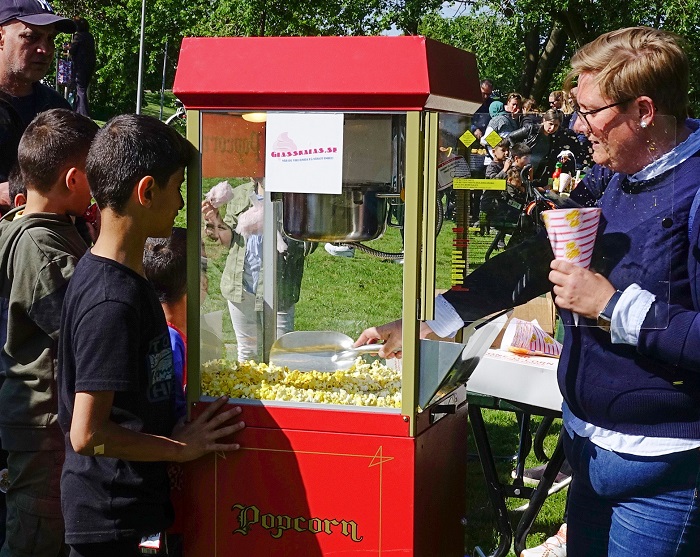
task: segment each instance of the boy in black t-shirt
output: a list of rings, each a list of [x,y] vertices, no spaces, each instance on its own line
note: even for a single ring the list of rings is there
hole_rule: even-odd
[[[143,249],[147,237],[169,237],[176,214],[184,206],[180,192],[185,166],[193,155],[193,147],[176,132],[153,117],[126,114],[111,119],[95,138],[87,158],[87,175],[102,216],[100,237],[78,266],[66,295],[62,318],[59,385],[59,422],[65,434],[66,456],[61,483],[67,542],[71,547],[71,557],[139,555],[138,545],[142,536],[165,530],[173,519],[165,461],[189,461],[213,451],[239,449],[239,444],[219,442],[243,428],[243,422],[229,423],[241,410],[235,406],[215,415],[228,401],[223,396],[191,423],[176,422],[174,411],[175,387],[172,356],[165,318],[156,294],[143,273]]]

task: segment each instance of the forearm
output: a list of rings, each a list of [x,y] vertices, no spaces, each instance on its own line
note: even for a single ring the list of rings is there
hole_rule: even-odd
[[[700,367],[700,316],[697,312],[656,300],[651,306],[640,331],[637,347],[640,354],[661,362],[697,372]]]
[[[80,443],[73,442],[73,435],[71,431],[71,439],[75,450],[85,456],[101,456],[115,458],[130,461],[142,461],[146,462],[161,461],[179,461],[183,448],[183,444],[172,439],[131,430],[112,421],[108,420],[99,427]]]

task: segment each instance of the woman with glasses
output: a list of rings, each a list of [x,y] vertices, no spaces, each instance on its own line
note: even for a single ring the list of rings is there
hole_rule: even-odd
[[[466,323],[501,308],[517,305],[552,288],[566,332],[557,376],[563,397],[564,447],[574,474],[569,493],[567,548],[569,557],[639,557],[690,557],[700,554],[700,290],[700,121],[688,119],[689,62],[678,37],[653,28],[637,27],[610,32],[579,49],[573,57],[568,87],[576,83],[576,131],[585,134],[592,144],[595,165],[571,197],[590,202],[602,209],[590,271],[553,258],[545,243],[506,251],[489,260],[468,276],[463,289],[445,292],[436,302],[436,320],[421,323],[421,336],[448,337]],[[383,357],[401,350],[401,325],[397,322],[364,331],[357,344],[384,339]]]

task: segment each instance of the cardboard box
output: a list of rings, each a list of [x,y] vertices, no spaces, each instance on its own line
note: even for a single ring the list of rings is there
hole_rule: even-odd
[[[554,305],[550,292],[545,295],[535,298],[531,300],[527,303],[514,308],[509,320],[495,339],[490,347],[496,349],[500,348],[504,332],[513,317],[528,321],[538,320],[537,321],[541,329],[553,336],[556,323],[556,306]]]
[[[556,308],[549,292],[545,296],[541,296],[533,299],[524,305],[518,306],[514,309],[512,317],[515,317],[527,321],[537,320],[540,327],[546,332],[550,334],[554,333],[556,314]]]
[[[529,356],[521,356],[505,350],[495,349],[489,349],[479,363],[467,383],[467,387],[469,391],[488,395],[552,410],[561,411],[562,397],[558,387],[557,376],[558,359],[549,357]]]

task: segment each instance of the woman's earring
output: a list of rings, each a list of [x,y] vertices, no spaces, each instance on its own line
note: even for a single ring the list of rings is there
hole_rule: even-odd
[[[640,127],[642,128],[646,128],[648,124],[647,123],[647,122],[642,120],[640,123]]]

